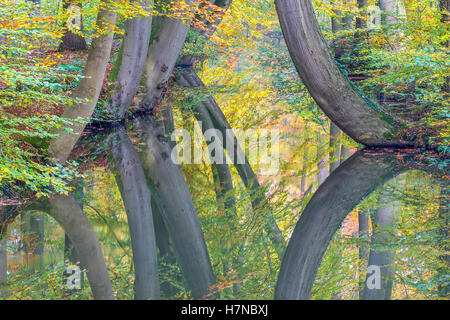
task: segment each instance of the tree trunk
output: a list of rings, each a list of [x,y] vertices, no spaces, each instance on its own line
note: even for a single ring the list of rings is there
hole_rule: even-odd
[[[142,134],[142,138],[146,146],[141,155],[141,160],[147,180],[158,197],[157,202],[160,206],[167,222],[179,263],[183,274],[194,298],[198,299],[210,294],[210,287],[215,283],[215,279],[204,238],[195,208],[185,180],[179,166],[173,163],[171,157],[171,149],[166,138],[153,119],[139,119],[137,126]]]
[[[75,200],[73,196],[55,195],[50,201],[50,215],[59,223],[71,240],[80,258],[81,263],[87,270],[87,274],[94,299],[99,300],[110,300],[114,299],[112,288],[101,247],[96,236],[95,232],[83,213],[79,205]]]
[[[371,249],[369,257],[368,267],[374,267],[379,268],[381,279],[379,279],[379,287],[369,287],[370,277],[379,276],[376,274],[368,274],[366,280],[363,296],[363,300],[390,300],[391,296],[394,278],[394,262],[395,250],[391,249],[393,241],[394,235],[392,234],[394,225],[396,220],[395,211],[395,206],[387,202],[389,201],[384,195],[380,195],[380,206],[376,211],[373,223],[373,233],[371,243]]]
[[[144,76],[146,91],[145,96],[141,102],[141,106],[150,111],[155,104],[159,102],[163,94],[167,87],[167,83],[176,63],[182,49],[190,26],[183,21],[163,16],[155,19],[154,29],[152,35],[152,39],[145,64],[145,72]],[[187,0],[186,4],[192,6],[192,0]],[[193,6],[191,10],[195,9]]]
[[[275,292],[275,299],[287,300],[308,299],[319,267],[323,256],[333,236],[340,226],[347,215],[370,193],[379,186],[383,184],[393,176],[406,169],[399,165],[394,155],[374,155],[366,154],[362,151],[353,156],[333,172],[330,176],[318,189],[305,208],[293,233],[283,259]]]
[[[292,59],[303,82],[318,105],[334,123],[354,140],[365,145],[375,147],[391,147],[408,145],[407,142],[396,141],[391,135],[394,131],[394,125],[387,122],[388,116],[381,113],[378,107],[359,94],[349,81],[339,69],[329,52],[327,45],[322,35],[315,17],[312,5],[309,0],[276,0],[275,2],[283,33]]]
[[[358,8],[361,12],[362,11],[364,12],[361,13],[362,17],[357,17],[356,20],[356,28],[358,29],[362,29],[367,28],[367,15],[363,10],[365,10],[367,8],[368,4],[368,0],[357,0]]]
[[[144,72],[144,67],[147,55],[152,27],[152,17],[134,17],[126,22],[125,29],[125,34],[122,49],[119,57],[118,68],[118,72],[115,81],[114,91],[111,98],[111,106],[109,107],[114,116],[118,119],[124,118],[126,112],[132,103],[137,91]],[[153,1],[149,0],[137,1],[144,7],[146,11],[151,12],[153,7]]]
[[[135,269],[135,300],[160,299],[156,242],[153,221],[151,201],[151,194],[147,184],[139,156],[127,134],[124,127],[119,127],[115,133],[109,138],[108,144],[113,161],[116,180],[119,187],[126,211],[133,252],[133,261]]]
[[[82,122],[75,122],[67,128],[62,128],[55,132],[60,135],[50,141],[49,152],[52,157],[59,162],[63,162],[67,160],[71,151],[78,140],[86,125],[85,121],[89,120],[93,113],[101,91],[110,54],[114,35],[110,32],[101,35],[93,39],[84,71],[84,78],[82,78],[72,97],[75,99],[88,100],[84,102],[75,102],[73,106],[68,106],[61,117],[72,122],[80,117],[85,120]],[[117,14],[108,7],[105,9],[101,9],[98,14],[97,20],[97,24],[100,29],[107,28],[109,31],[111,25],[115,23]],[[67,129],[71,129],[70,133]]]
[[[366,266],[367,265],[366,261],[369,255],[368,245],[369,235],[369,217],[367,212],[360,212],[358,215],[358,240],[360,241],[358,251],[359,249],[359,259],[362,265]],[[359,296],[362,300],[365,286],[365,278],[359,282]]]

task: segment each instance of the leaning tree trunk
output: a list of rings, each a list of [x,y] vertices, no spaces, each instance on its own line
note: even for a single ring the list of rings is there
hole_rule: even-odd
[[[252,196],[252,205],[254,209],[258,208],[265,199],[265,195],[249,162],[230,126],[225,116],[213,98],[210,96],[197,105],[194,114],[198,120],[202,120],[201,114],[208,121],[202,124],[203,129],[214,129],[219,130],[223,139],[222,144],[226,149],[244,184]],[[285,246],[284,238],[273,217],[269,217],[268,222],[265,228],[272,242],[275,246],[277,253],[281,258],[284,252]],[[204,84],[192,68],[186,68],[181,72],[179,81],[180,85],[192,87],[203,87]],[[232,145],[234,150],[230,150],[227,146]]]
[[[295,228],[283,259],[275,292],[275,298],[283,300],[309,299],[312,287],[323,256],[333,236],[339,228],[347,215],[369,194],[378,187],[406,168],[398,164],[394,155],[366,155],[361,151],[353,156],[333,172],[315,193],[304,210]]]
[[[134,17],[126,22],[125,30],[125,34],[117,65],[118,71],[115,81],[113,92],[111,99],[110,111],[118,119],[123,119],[128,108],[131,105],[136,94],[144,71],[144,67],[147,55],[152,27],[152,18],[151,17]],[[153,1],[147,0],[143,0],[138,3],[143,6],[146,11],[150,13],[153,7]]]
[[[140,161],[139,156],[126,132],[124,127],[120,127],[108,140],[109,149],[113,160],[116,179],[124,204],[126,211],[131,240],[135,273],[135,299],[139,300],[160,299],[157,253],[151,201],[151,194],[147,184],[144,172]]]
[[[171,149],[167,140],[155,121],[151,119],[139,119],[137,125],[145,143],[145,148],[141,155],[141,160],[148,182],[157,198],[156,202],[160,205],[161,211],[165,216],[182,273],[194,298],[201,298],[210,294],[210,287],[215,283],[215,279],[200,223],[189,191],[183,175],[178,165],[174,164],[171,158]]]
[[[167,17],[159,17],[155,19],[154,30],[152,35],[152,39],[145,64],[145,74],[144,76],[146,93],[140,105],[146,109],[152,109],[155,104],[158,103],[167,87],[168,80],[174,68],[183,46],[190,26],[184,21]],[[190,6],[193,2],[189,0],[185,2]],[[194,10],[193,6],[191,9]]]
[[[108,272],[100,244],[92,227],[82,211],[81,207],[76,201],[73,196],[55,195],[50,201],[50,214],[61,226],[69,237],[79,256],[81,264],[87,269],[87,275],[93,295],[94,299],[99,300],[112,300],[114,297]]]
[[[61,117],[66,120],[75,121],[67,128],[61,128],[56,132],[58,136],[50,141],[49,152],[51,156],[60,162],[66,161],[69,156],[71,151],[78,140],[86,125],[85,121],[89,120],[93,113],[101,91],[105,74],[109,59],[113,40],[113,32],[108,32],[93,39],[84,71],[84,76],[81,80],[72,97],[77,100],[81,100],[81,102],[76,101],[73,106],[68,106]],[[105,28],[111,30],[111,25],[115,24],[117,14],[108,7],[98,12],[97,23],[98,27],[102,30]],[[80,118],[85,119],[81,122],[76,119]]]
[[[329,51],[314,14],[313,8],[310,0],[275,0],[276,7],[283,32],[291,57],[303,82],[318,105],[334,123],[354,140],[367,146],[380,147],[387,147],[404,146],[409,142],[398,141],[391,135],[395,133],[394,125],[389,117],[381,112],[380,108],[361,95],[343,74],[336,64]]]

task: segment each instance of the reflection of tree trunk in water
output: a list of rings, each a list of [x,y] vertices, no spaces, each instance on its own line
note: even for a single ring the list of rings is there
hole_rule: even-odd
[[[358,227],[359,249],[358,247],[359,253],[359,258],[361,266],[361,270],[366,270],[367,261],[369,253],[368,247],[369,247],[368,243],[369,235],[369,217],[368,212],[358,212]],[[365,284],[365,278],[359,276],[360,280],[359,285],[359,296],[362,300]]]
[[[101,35],[93,39],[85,67],[83,73],[83,77],[72,95],[75,100],[78,99],[83,102],[76,102],[75,105],[67,107],[61,117],[66,120],[75,121],[80,118],[86,119],[90,119],[93,113],[101,91],[113,41],[113,33],[109,32]],[[63,162],[67,160],[74,146],[85,128],[86,124],[83,120],[82,122],[75,122],[71,125],[64,124],[57,131],[58,136],[51,139],[49,147],[49,154],[59,162]],[[97,26],[101,29],[105,28],[110,31],[111,25],[115,24],[117,14],[111,10],[110,6],[113,5],[108,2],[105,8],[100,10],[97,17]],[[67,131],[67,127],[73,130]],[[101,4],[106,4],[101,1]]]
[[[309,299],[311,289],[323,256],[331,239],[342,223],[345,218],[365,197],[391,177],[404,169],[402,166],[396,164],[396,158],[392,155],[367,155],[362,151],[353,156],[333,172],[327,180],[322,184],[306,206],[293,233],[283,260],[275,292],[275,299]]]
[[[252,195],[252,205],[254,209],[258,208],[265,199],[265,195],[247,158],[231,128],[225,116],[213,98],[209,96],[202,102],[197,105],[194,114],[199,121],[202,121],[202,130],[215,129],[219,131],[222,135],[222,146],[225,146],[229,156],[236,168],[244,184]],[[284,252],[285,244],[283,236],[274,219],[271,215],[265,228],[278,254],[281,258]],[[179,75],[180,79],[178,81],[180,85],[187,87],[205,87],[202,81],[192,68],[185,68]],[[229,182],[225,180],[219,182],[219,185],[225,185]],[[228,145],[233,145],[233,151],[227,148]],[[220,170],[230,170],[225,167]],[[221,166],[228,166],[227,163]]]
[[[44,236],[45,228],[45,215],[37,212],[32,212],[29,218],[29,225],[31,236],[32,236],[33,246],[32,254],[42,256],[44,252],[44,240],[45,234]]]
[[[137,119],[137,126],[145,144],[145,148],[141,155],[141,160],[147,180],[158,196],[158,201],[167,222],[181,269],[194,298],[201,298],[209,293],[209,288],[215,283],[215,279],[201,227],[189,190],[179,166],[173,163],[171,157],[171,148],[164,134],[153,119]]]
[[[71,240],[80,258],[81,263],[87,270],[87,275],[93,295],[94,299],[103,300],[109,300],[114,299],[112,288],[101,247],[93,229],[83,212],[80,206],[76,201],[73,196],[55,195],[50,201],[50,215],[59,223]]]
[[[31,269],[38,269],[42,267],[42,261],[44,250],[44,244],[45,218],[44,214],[39,213],[35,211],[31,211],[33,212],[22,213],[22,216],[26,217],[26,227],[27,231],[26,234],[28,238],[27,245],[27,249],[29,256],[31,259]]]
[[[281,26],[290,54],[299,74],[308,90],[319,106],[333,122],[337,125],[347,134],[356,141],[369,146],[390,146],[407,145],[411,142],[400,142],[393,138],[391,132],[395,129],[393,124],[386,120],[389,116],[381,113],[380,108],[360,95],[343,74],[335,62],[323,37],[316,19],[311,0],[276,0],[275,3]]]
[[[126,211],[132,246],[134,267],[135,269],[135,299],[141,300],[152,299],[159,299],[159,282],[157,260],[157,254],[151,202],[151,196],[142,167],[139,156],[126,132],[124,127],[119,127],[108,139],[108,144],[111,156],[113,160],[115,177],[119,188]]]
[[[158,250],[158,257],[159,271],[165,265],[167,264],[172,266],[177,264],[175,253],[173,251],[173,247],[171,243],[170,236],[168,229],[164,220],[164,215],[163,215],[156,199],[157,195],[152,191],[152,204],[153,222],[155,229],[155,235],[156,243]],[[166,298],[170,298],[174,296],[178,291],[178,289],[168,281],[164,279],[160,276],[160,288],[162,295]],[[173,281],[178,279],[170,278]]]
[[[373,222],[373,232],[371,240],[371,248],[369,258],[368,267],[376,267],[380,268],[381,274],[381,278],[379,281],[380,286],[374,288],[367,285],[373,285],[371,279],[378,275],[369,274],[367,276],[363,296],[363,300],[390,300],[393,286],[394,276],[394,264],[395,250],[391,248],[393,245],[395,239],[394,230],[394,225],[396,221],[395,206],[387,202],[392,200],[385,199],[385,195],[380,195],[379,203],[380,207],[376,210]]]
[[[237,213],[235,199],[233,193],[233,184],[232,177],[229,165],[226,163],[221,164],[213,162],[211,158],[211,166],[218,209],[225,214],[230,224],[230,228],[232,228],[231,224]],[[170,136],[174,129],[173,116],[171,106],[158,112],[158,121],[164,129],[166,136]],[[208,111],[200,105],[193,113],[196,119],[203,125],[201,127],[203,135],[208,129],[214,129],[213,123]],[[220,158],[226,161],[226,157],[222,148],[218,149],[216,147],[215,152],[222,152]],[[242,257],[237,257],[232,265],[236,268]],[[190,86],[182,77],[179,81],[183,86]],[[224,266],[224,274],[230,272],[228,268]],[[171,143],[171,148],[175,148],[175,143]],[[218,155],[216,154],[212,155],[210,150],[210,156],[213,157]],[[234,286],[236,290],[238,286]],[[224,265],[226,264],[224,260]]]
[[[152,109],[155,104],[159,102],[164,92],[167,88],[167,84],[170,76],[171,75],[184,44],[189,30],[189,24],[185,21],[168,17],[163,16],[154,18],[153,28],[150,46],[145,64],[145,73],[144,78],[146,90],[145,95],[141,103],[141,107],[148,109]],[[186,5],[193,9],[192,0],[187,0]]]

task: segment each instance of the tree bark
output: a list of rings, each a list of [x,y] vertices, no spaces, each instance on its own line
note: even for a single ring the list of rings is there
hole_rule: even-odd
[[[304,210],[292,235],[283,260],[275,292],[275,299],[287,300],[308,299],[319,267],[323,256],[334,234],[339,228],[346,216],[369,194],[392,177],[405,170],[403,166],[398,165],[394,155],[372,155],[366,154],[362,151],[353,156],[333,172],[327,180],[321,185]]]
[[[394,125],[389,123],[383,114],[354,88],[339,69],[329,52],[327,45],[322,35],[315,17],[312,5],[309,0],[276,0],[275,2],[280,22],[289,51],[298,72],[309,92],[319,106],[334,123],[354,140],[367,146],[378,147],[391,147],[408,145],[408,142],[398,141],[390,136],[394,133]]]
[[[390,248],[393,242],[393,227],[396,222],[395,210],[395,206],[389,203],[385,196],[381,194],[379,203],[380,205],[376,211],[373,223],[373,233],[371,243],[371,248],[368,265],[369,267],[374,266],[379,267],[381,272],[380,287],[378,288],[369,288],[367,285],[367,280],[369,279],[370,275],[366,278],[366,283],[363,295],[363,300],[390,300],[391,296],[394,278],[394,262],[395,250]]]
[[[59,136],[50,140],[49,152],[52,157],[59,162],[63,162],[67,160],[71,151],[85,128],[85,121],[89,120],[93,113],[101,91],[111,50],[113,38],[112,32],[101,35],[93,39],[84,71],[84,75],[73,95],[73,99],[81,99],[85,102],[75,102],[73,106],[68,106],[61,117],[67,120],[74,121],[80,117],[85,120],[82,122],[75,122],[67,128],[58,129]],[[117,14],[108,7],[105,9],[101,9],[97,18],[97,24],[100,29],[110,29],[110,25],[115,24]]]
[[[145,95],[140,105],[150,111],[155,104],[159,102],[163,93],[166,89],[169,78],[173,71],[185,41],[189,28],[189,24],[180,20],[167,17],[157,17],[155,20],[154,30],[152,35],[152,39],[145,64],[145,72],[144,76],[146,91]],[[193,4],[191,0],[185,1],[189,5]],[[194,10],[193,6],[191,9]]]
[[[100,244],[92,227],[82,211],[79,205],[75,200],[73,196],[55,195],[50,201],[50,215],[59,223],[71,240],[80,258],[81,263],[87,270],[87,274],[94,299],[99,300],[110,300],[114,299],[113,291]]]
[[[210,95],[206,100],[200,103],[196,107],[196,112],[204,115],[212,120],[213,128],[220,131],[223,139],[222,144],[226,146],[230,143],[234,146],[232,153],[227,147],[226,149],[241,178],[244,184],[252,196],[252,208],[256,210],[265,199],[265,195],[247,158],[231,128],[225,116],[213,98]],[[266,229],[271,240],[274,245],[278,255],[282,258],[285,247],[285,243],[284,238],[273,217],[267,224]],[[202,87],[205,85],[192,68],[185,68],[180,74],[180,84],[185,86],[196,87]],[[239,157],[245,161],[238,161]]]
[[[151,202],[151,194],[146,181],[144,172],[140,161],[139,156],[126,132],[124,127],[119,127],[115,133],[110,136],[108,144],[111,155],[113,161],[116,180],[119,187],[126,211],[133,252],[133,260],[135,271],[135,300],[155,300],[160,298],[158,269],[156,244]]]
[[[211,293],[209,288],[215,283],[215,279],[204,238],[195,208],[185,180],[179,166],[173,163],[171,157],[171,149],[167,140],[155,121],[151,119],[139,119],[137,125],[146,147],[141,154],[141,160],[147,180],[158,197],[157,201],[161,208],[167,222],[179,263],[184,277],[195,299],[201,298]]]

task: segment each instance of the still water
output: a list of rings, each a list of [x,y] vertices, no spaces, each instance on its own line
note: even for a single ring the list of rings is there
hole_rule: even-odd
[[[128,299],[154,297],[165,299],[217,298],[228,299],[435,299],[447,297],[448,281],[448,231],[449,193],[448,174],[441,158],[404,151],[372,150],[358,150],[329,175],[323,183],[300,195],[273,190],[266,193],[270,199],[257,210],[251,210],[251,200],[244,189],[236,186],[236,206],[232,214],[216,203],[216,199],[199,167],[182,167],[193,200],[186,200],[180,176],[174,175],[167,158],[158,147],[158,141],[138,135],[136,128],[126,129],[120,127],[106,133],[85,137],[74,152],[82,176],[74,185],[74,191],[67,195],[55,195],[50,199],[0,207],[1,244],[0,249],[0,299]],[[264,227],[269,215],[274,218],[282,232],[286,247],[281,253],[274,249]],[[283,190],[298,189],[300,180],[291,179],[283,185]],[[152,212],[151,222],[143,213],[149,206]]]

